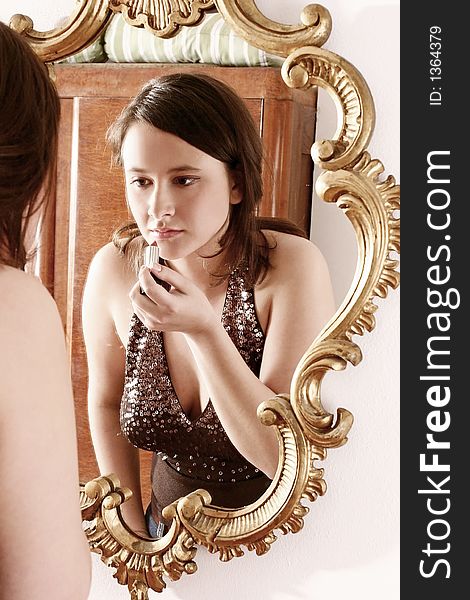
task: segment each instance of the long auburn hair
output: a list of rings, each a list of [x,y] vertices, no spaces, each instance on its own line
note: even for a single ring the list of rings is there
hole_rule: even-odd
[[[287,220],[257,217],[257,210],[263,194],[262,174],[263,158],[262,142],[252,118],[242,99],[227,85],[207,75],[178,73],[160,77],[147,82],[136,97],[129,103],[108,130],[107,139],[111,149],[114,164],[122,165],[121,153],[123,141],[133,122],[145,122],[163,131],[171,133],[223,163],[236,174],[243,187],[243,197],[241,202],[230,206],[229,225],[219,241],[220,249],[213,257],[225,251],[224,262],[216,273],[211,273],[219,283],[236,268],[242,266],[246,268],[247,281],[251,286],[264,277],[270,265],[269,258],[270,243],[261,230],[270,229],[307,237],[301,229]],[[145,243],[135,222],[123,224],[113,235],[113,243],[130,261],[136,269],[140,264],[140,257]]]
[[[30,258],[25,247],[25,235],[29,219],[49,198],[52,190],[57,154],[57,141],[60,106],[58,95],[45,66],[24,39],[0,21],[0,97],[1,101],[0,116],[0,263],[23,269]]]

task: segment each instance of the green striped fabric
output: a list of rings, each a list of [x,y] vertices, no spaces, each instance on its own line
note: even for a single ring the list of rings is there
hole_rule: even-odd
[[[82,51],[58,62],[63,63],[98,63],[107,62],[108,58],[104,49],[104,33],[98,39]]]
[[[235,34],[219,13],[207,13],[199,25],[191,27],[183,27],[175,37],[168,39],[159,38],[143,28],[136,28],[126,23],[120,13],[114,16],[104,35],[104,48],[109,61],[127,63],[204,63],[231,66],[281,66],[283,59],[265,52],[252,46]]]

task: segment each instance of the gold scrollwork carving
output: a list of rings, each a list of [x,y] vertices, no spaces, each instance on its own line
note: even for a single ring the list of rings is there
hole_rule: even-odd
[[[214,0],[109,0],[109,5],[112,11],[121,12],[124,18],[130,25],[142,27],[159,37],[168,38],[174,36],[183,25],[187,26],[196,25],[203,17],[204,11],[214,6]]]
[[[218,11],[236,32],[250,44],[265,51],[282,56],[286,56],[299,47],[309,45],[320,47],[326,42],[331,32],[332,22],[330,12],[320,4],[309,4],[302,11],[300,17],[301,25],[288,25],[279,23],[269,19],[259,11],[254,0],[215,0]]]
[[[282,66],[282,77],[289,87],[304,89],[317,85],[327,90],[334,100],[338,115],[338,127],[333,140],[324,140],[316,142],[312,148],[312,159],[323,169],[336,170],[354,162],[362,153],[369,143],[375,124],[375,111],[372,95],[366,82],[357,69],[342,57],[324,49],[313,47],[301,47],[290,54]]]
[[[40,58],[45,62],[57,61],[81,51],[91,44],[105,28],[112,14],[108,6],[108,0],[83,0],[77,3],[75,10],[66,22],[61,26],[51,30],[43,32],[35,31],[33,22],[29,17],[19,14],[14,15],[10,21],[10,27],[20,33],[26,38]]]
[[[386,298],[388,287],[397,288],[399,281],[398,262],[390,257],[393,252],[399,253],[399,219],[395,216],[399,208],[400,190],[392,176],[381,181],[384,168],[380,161],[371,159],[365,149],[371,138],[375,123],[375,111],[371,93],[364,79],[357,69],[343,58],[331,52],[315,47],[302,47],[290,54],[282,65],[282,77],[288,86],[305,90],[315,84],[326,89],[333,98],[337,109],[339,124],[333,140],[316,141],[311,150],[312,158],[318,166],[326,170],[317,178],[316,191],[321,200],[335,203],[347,216],[355,229],[358,243],[358,266],[348,294],[332,320],[328,323],[301,360],[293,377],[291,388],[291,400],[294,413],[303,424],[308,439],[325,447],[336,447],[344,443],[352,422],[352,415],[344,409],[338,409],[336,421],[321,405],[321,382],[327,371],[344,369],[348,362],[355,366],[363,359],[360,349],[352,340],[352,336],[372,331],[375,325],[374,313],[378,308],[373,302],[374,297]]]
[[[91,550],[99,553],[104,563],[116,569],[114,576],[120,584],[127,585],[132,600],[148,600],[148,588],[160,593],[166,586],[163,576],[177,581],[183,573],[192,574],[198,569],[193,559],[197,549],[191,536],[185,528],[181,526],[179,515],[190,516],[201,509],[202,505],[210,501],[210,496],[203,490],[199,490],[179,500],[165,510],[169,518],[173,518],[172,525],[166,535],[159,540],[144,539],[131,532],[123,523],[119,506],[132,495],[129,489],[120,487],[119,480],[113,475],[106,477],[100,477],[81,486],[80,497],[84,529]]]
[[[364,152],[353,166],[336,171],[324,171],[316,181],[316,190],[320,198],[327,202],[334,202],[348,217],[355,229],[358,243],[358,266],[348,294],[332,320],[328,323],[301,360],[293,377],[291,391],[292,406],[297,418],[301,421],[310,440],[317,441],[318,432],[322,433],[322,447],[336,447],[345,442],[347,433],[352,423],[352,415],[343,409],[338,409],[337,420],[333,426],[333,416],[323,409],[320,399],[321,382],[327,371],[344,369],[348,362],[355,366],[363,359],[360,349],[352,340],[352,336],[372,331],[375,326],[374,314],[377,308],[373,301],[375,297],[386,298],[389,287],[395,288],[399,285],[398,261],[392,258],[392,254],[400,252],[399,227],[400,189],[392,175],[381,180],[384,168],[380,161],[372,160],[368,152]]]
[[[392,258],[392,253],[400,253],[398,212],[400,207],[400,187],[396,184],[393,176],[382,179],[384,168],[381,162],[371,158],[368,152],[364,152],[353,166],[333,172],[327,170],[321,174],[316,183],[316,189],[320,198],[327,202],[333,202],[345,212],[355,228],[358,242],[358,266],[349,293],[338,312],[338,316],[325,328],[323,336],[327,337],[350,340],[353,335],[362,335],[375,327],[374,313],[378,308],[373,302],[374,297],[386,298],[389,287],[395,288],[399,285],[398,261]]]

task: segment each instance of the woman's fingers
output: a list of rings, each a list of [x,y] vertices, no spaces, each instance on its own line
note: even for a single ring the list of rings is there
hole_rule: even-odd
[[[210,305],[201,290],[193,283],[180,274],[162,265],[160,269],[143,267],[139,273],[139,279],[130,291],[129,296],[135,313],[145,326],[152,330],[177,331],[187,332],[193,330],[207,320],[207,315],[212,313]],[[153,275],[172,287],[168,291],[154,280]]]
[[[148,298],[146,295],[146,291],[142,285],[140,278],[132,287],[129,293],[129,298],[133,304],[139,304],[145,300],[148,302]]]
[[[191,290],[194,285],[190,280],[185,277],[174,270],[170,268],[163,265],[156,265],[149,270],[157,277],[163,281],[170,284],[174,288],[178,291],[184,294],[188,294]]]
[[[160,330],[162,327],[162,320],[168,317],[173,311],[175,298],[170,295],[162,286],[157,284],[153,278],[148,268],[142,267],[139,273],[139,279],[130,290],[129,295],[134,312],[142,323],[151,330]]]
[[[149,306],[149,301],[163,306],[168,298],[168,291],[166,290],[154,280],[148,268],[142,267],[139,273],[139,279],[130,291],[129,296],[132,302],[142,307]]]

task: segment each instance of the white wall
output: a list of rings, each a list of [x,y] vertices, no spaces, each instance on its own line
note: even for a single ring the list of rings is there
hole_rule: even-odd
[[[198,572],[170,585],[162,597],[168,600],[184,599],[225,600],[309,600],[315,598],[366,600],[397,600],[399,596],[399,333],[399,292],[391,291],[386,302],[376,301],[379,306],[376,330],[362,338],[355,338],[363,350],[364,360],[357,368],[348,367],[345,372],[328,376],[324,384],[323,397],[325,406],[332,411],[341,406],[348,408],[356,418],[347,446],[331,451],[323,466],[329,488],[327,494],[312,504],[303,529],[299,534],[280,537],[267,555],[259,558],[250,554],[224,565],[201,549],[197,553]],[[324,47],[345,57],[361,71],[370,87],[376,103],[377,121],[374,138],[369,148],[371,155],[384,163],[387,174],[394,174],[399,181],[399,0],[324,0],[333,17],[333,33]],[[339,210],[316,199],[313,214],[312,237],[324,252],[331,267],[338,302],[347,289],[355,266],[355,243],[352,227]],[[33,0],[1,0],[0,20],[7,21],[14,12],[23,12],[34,17],[37,28],[48,29],[62,16],[70,13],[71,0],[52,0],[38,3]],[[111,578],[111,570],[102,565],[96,556],[91,600],[128,600],[128,592]],[[268,16],[285,22],[296,23],[306,0],[258,0],[257,5]],[[320,123],[331,120],[331,106],[327,103],[320,106]],[[329,137],[336,127],[332,122],[323,125],[318,137]]]

